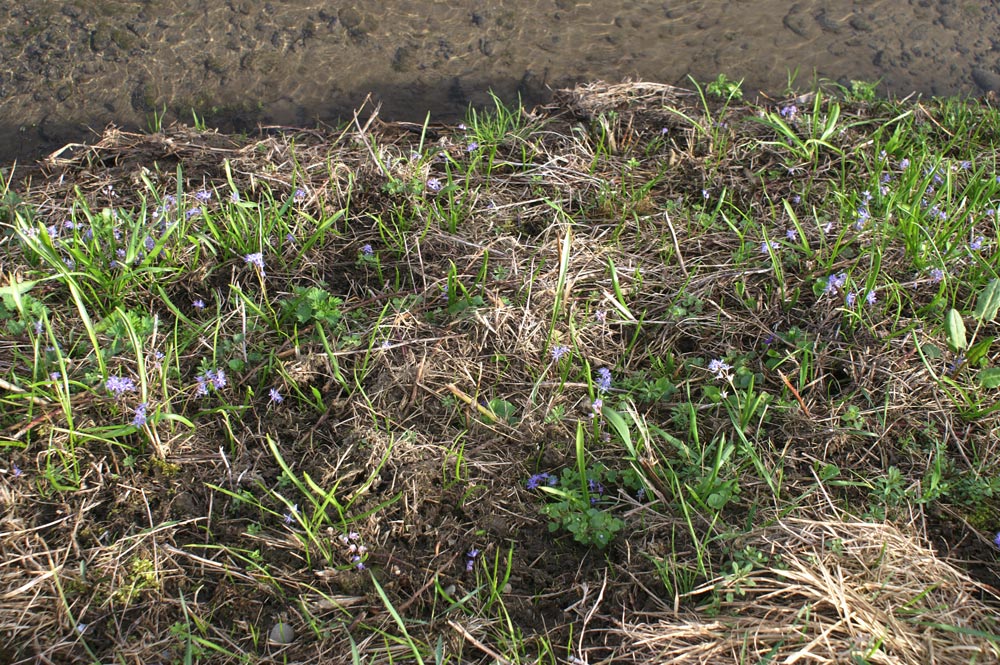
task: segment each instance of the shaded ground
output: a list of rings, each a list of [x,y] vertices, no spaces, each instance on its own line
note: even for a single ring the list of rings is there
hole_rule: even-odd
[[[352,649],[363,661],[524,662],[720,662],[780,658],[889,663],[997,661],[996,446],[995,394],[965,405],[946,381],[951,356],[924,357],[942,343],[944,301],[972,309],[976,276],[995,264],[995,247],[978,256],[934,238],[949,275],[939,288],[911,248],[854,226],[860,190],[879,174],[857,165],[897,163],[909,149],[888,137],[902,109],[889,103],[844,101],[842,126],[805,165],[759,120],[768,109],[710,102],[668,85],[578,87],[549,108],[469,119],[467,128],[384,123],[363,113],[344,129],[246,139],[176,127],[152,136],[109,130],[98,144],[15,174],[5,205],[5,340],[0,542],[0,627],[7,660],[162,662],[349,662]],[[191,225],[165,244],[161,259],[104,267],[110,288],[75,293],[63,244],[32,245],[25,225],[112,221],[112,208],[146,223],[168,213]],[[525,486],[534,473],[569,478],[584,465],[595,506],[623,523],[606,548],[581,544],[538,511],[554,497]],[[972,175],[952,170],[956,188],[992,178],[998,113],[984,101],[966,107],[980,132],[955,143],[954,106],[916,106],[920,127],[955,154],[983,156]],[[822,287],[879,245],[878,310],[847,306]],[[151,423],[130,426],[136,397],[112,398],[106,389],[108,376],[144,376]],[[12,303],[18,280],[45,276],[23,294],[49,306],[42,332],[33,332],[27,305]],[[761,252],[762,239],[784,239],[794,217],[809,252],[791,241]],[[107,371],[100,371],[80,308],[88,310]],[[208,368],[227,368],[228,381],[199,393]],[[297,633],[287,646],[266,639],[280,621]],[[248,218],[245,248],[225,244]],[[953,374],[955,386],[972,392],[976,375]],[[709,363],[721,359],[731,365],[728,385]],[[599,368],[609,368],[611,385],[602,389]],[[264,270],[245,257],[261,250]]]

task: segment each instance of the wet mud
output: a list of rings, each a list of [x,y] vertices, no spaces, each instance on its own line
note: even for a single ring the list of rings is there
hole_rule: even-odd
[[[702,82],[722,73],[745,82],[745,89],[780,95],[796,72],[801,87],[817,76],[845,83],[852,79],[881,80],[881,93],[903,96],[914,92],[925,95],[978,94],[1000,88],[1000,9],[992,3],[952,1],[768,0],[626,0],[605,3],[568,0],[420,1],[318,2],[314,0],[27,0],[0,4],[0,161],[31,158],[71,141],[86,140],[109,123],[148,129],[158,121],[201,121],[227,131],[250,131],[263,124],[306,126],[346,117],[371,94],[385,118],[403,120],[453,120],[471,105],[489,104],[489,89],[509,103],[520,95],[529,104],[545,100],[550,90],[583,80],[637,78],[684,85],[689,74]]]

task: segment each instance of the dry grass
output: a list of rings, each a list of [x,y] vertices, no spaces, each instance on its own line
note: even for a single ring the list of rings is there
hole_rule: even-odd
[[[339,297],[352,342],[326,352],[311,322],[294,330],[254,329],[252,347],[274,355],[232,377],[235,385],[207,407],[190,394],[198,361],[247,327],[248,308],[228,308],[170,357],[171,408],[197,422],[196,430],[161,425],[149,440],[73,439],[70,429],[94,428],[120,416],[97,383],[74,374],[73,426],[52,398],[6,396],[2,424],[11,445],[0,466],[21,465],[24,476],[0,475],[0,662],[349,662],[352,647],[364,663],[404,662],[413,650],[367,573],[355,571],[333,528],[320,533],[337,560],[326,561],[280,518],[286,507],[267,492],[292,493],[267,443],[272,438],[287,463],[363,515],[350,525],[370,550],[367,566],[428,661],[438,638],[451,662],[894,663],[997,662],[996,558],[981,531],[997,510],[985,500],[986,520],[972,527],[969,506],[883,505],[885,520],[864,521],[857,516],[875,504],[875,483],[891,466],[902,470],[907,489],[922,488],[934,441],[944,441],[956,473],[978,477],[996,454],[996,414],[964,422],[910,342],[940,341],[927,313],[933,295],[912,289],[913,268],[902,255],[886,252],[880,273],[915,294],[888,305],[884,319],[856,320],[812,287],[848,259],[824,265],[817,256],[790,259],[781,278],[757,248],[761,231],[780,239],[788,224],[775,202],[800,191],[813,211],[831,212],[842,161],[826,153],[812,171],[786,175],[779,149],[761,146],[760,108],[728,108],[725,128],[711,139],[677,112],[712,123],[692,92],[654,84],[589,85],[564,93],[557,105],[518,116],[524,128],[501,143],[489,170],[455,174],[456,198],[446,206],[425,191],[393,191],[391,186],[446,177],[445,161],[411,158],[422,129],[360,116],[340,131],[286,132],[250,139],[176,128],[152,136],[110,129],[97,144],[53,155],[16,187],[45,219],[63,219],[83,197],[93,209],[133,206],[175,188],[180,165],[184,191],[235,186],[245,200],[305,198],[290,214],[304,238],[326,214],[347,211],[333,231],[308,248],[270,238],[267,277],[248,276],[240,256],[206,255],[156,284],[137,283],[121,305],[177,322],[164,297],[192,320],[205,323],[187,303],[238,287],[264,302],[289,297],[294,287],[324,283]],[[724,471],[741,489],[724,510],[685,516],[662,481],[650,487],[657,500],[643,503],[621,490],[614,508],[628,526],[603,553],[550,531],[524,481],[532,472],[573,468],[576,422],[590,424],[593,370],[613,367],[616,387],[604,398],[689,443],[697,438],[682,417],[690,405],[702,442],[736,441],[727,411],[704,396],[713,380],[704,363],[722,357],[739,358],[770,398],[771,412],[747,429],[768,478],[740,454]],[[669,560],[693,567],[700,546],[710,561],[692,590],[666,592],[657,565]],[[1,344],[4,377],[33,377],[34,339],[25,333]],[[465,164],[467,147],[454,128],[431,126],[423,147]],[[484,568],[511,555],[509,586],[491,604]],[[43,285],[57,324],[71,326],[75,312],[56,283]],[[647,470],[674,464],[696,486],[690,461],[664,445],[664,459],[643,459]],[[293,624],[299,638],[289,646],[267,644],[266,632],[278,620]],[[34,269],[8,237],[4,277]],[[623,448],[587,441],[592,460],[622,465]],[[664,399],[635,396],[651,378],[669,378],[675,391]],[[835,138],[845,152],[866,150],[870,136],[856,128]],[[720,573],[750,549],[766,559],[741,574]],[[470,289],[469,306],[454,308],[442,289],[458,282]],[[491,398],[516,406],[512,421],[482,415]],[[574,348],[566,376],[548,354],[557,343]],[[67,466],[79,470],[78,489],[55,486]],[[378,248],[378,270],[358,258],[366,242]],[[475,573],[465,569],[465,552],[482,549]],[[133,372],[136,360],[112,358],[115,371]],[[287,397],[280,407],[265,400],[272,385]],[[815,248],[824,242],[818,225],[805,229]],[[858,104],[850,117],[861,121],[876,112]],[[243,491],[261,499],[261,509],[235,498]],[[842,469],[829,483],[817,475],[826,467]],[[843,423],[850,407],[860,405],[857,422]],[[796,329],[805,337],[769,341]]]

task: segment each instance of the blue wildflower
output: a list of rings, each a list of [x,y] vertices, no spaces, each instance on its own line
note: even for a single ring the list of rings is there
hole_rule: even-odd
[[[361,247],[361,252],[365,257],[370,257],[374,256],[374,251],[372,245],[367,243]]]
[[[260,270],[261,275],[265,275],[263,256],[261,252],[247,254],[243,257],[246,264],[252,265],[256,267]]]
[[[432,177],[426,181],[426,185],[427,189],[433,192],[439,192],[442,188],[442,183],[438,178]]]
[[[590,418],[595,419],[602,415],[603,403],[602,399],[598,398],[593,401],[591,405],[591,409]]]
[[[836,295],[839,291],[846,284],[847,276],[845,272],[828,275],[826,287],[824,289],[824,294]]]
[[[612,382],[612,378],[610,370],[607,367],[603,367],[597,370],[597,378],[595,382],[598,390],[601,392],[606,392],[610,390]]]
[[[273,403],[281,403],[284,399],[277,388],[272,388],[269,390],[270,400]]]
[[[194,193],[194,198],[200,202],[207,203],[212,199],[212,191],[202,189]]]
[[[556,345],[551,348],[550,353],[552,360],[557,362],[569,352],[569,347],[564,345]]]
[[[106,389],[116,397],[120,397],[127,392],[134,392],[136,388],[134,381],[128,377],[123,377],[116,376],[112,377],[109,377],[105,384]]]
[[[148,406],[145,402],[139,404],[136,408],[132,424],[137,427],[141,427],[145,425],[147,421],[147,410]]]
[[[193,307],[200,310],[205,308],[205,303],[202,299],[198,298],[193,301],[192,304]]]
[[[536,489],[543,484],[547,485],[551,487],[556,485],[557,481],[556,477],[546,472],[542,472],[542,473],[531,475],[526,483],[526,488],[530,490]]]
[[[227,385],[227,379],[224,370],[220,369],[216,370],[210,370],[205,373],[205,377],[209,380],[216,389],[221,389]]]
[[[466,567],[466,571],[470,573],[473,569],[474,565],[476,559],[480,553],[480,550],[473,548],[468,551],[467,556]]]

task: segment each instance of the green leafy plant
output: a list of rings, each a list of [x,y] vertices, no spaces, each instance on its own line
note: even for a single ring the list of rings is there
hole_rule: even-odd
[[[553,532],[561,529],[571,534],[576,542],[601,548],[606,547],[624,526],[624,522],[609,512],[613,504],[608,491],[610,487],[621,485],[635,491],[641,487],[637,474],[631,468],[622,471],[608,468],[604,463],[585,464],[583,453],[584,430],[582,424],[578,423],[577,432],[577,466],[563,470],[558,477],[547,473],[537,474],[531,477],[528,482],[529,489],[540,489],[549,500],[538,511],[550,519],[549,530]]]
[[[731,100],[736,99],[742,99],[743,95],[742,88],[743,79],[736,81],[729,79],[725,74],[721,73],[714,81],[709,82],[705,87],[707,93],[721,99]]]
[[[293,290],[293,296],[279,302],[283,315],[292,317],[300,324],[319,322],[332,327],[339,324],[343,316],[341,309],[343,303],[342,299],[331,294],[324,288],[317,286],[304,287],[296,286]]]

